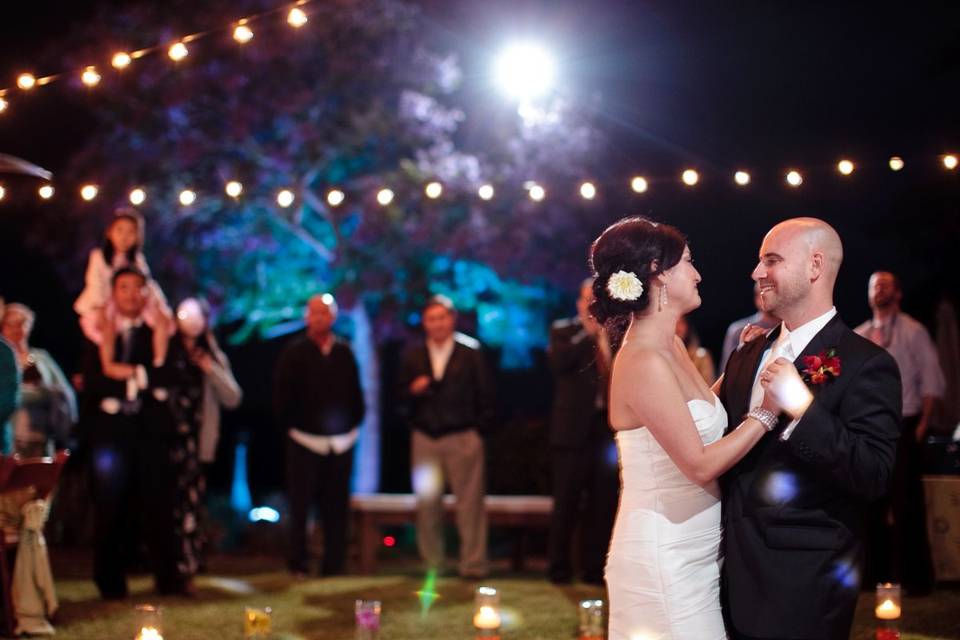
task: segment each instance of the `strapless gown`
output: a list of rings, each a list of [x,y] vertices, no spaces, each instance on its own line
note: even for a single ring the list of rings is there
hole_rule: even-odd
[[[621,467],[621,497],[607,560],[606,575],[609,597],[609,640],[709,640],[726,638],[719,597],[721,521],[720,491],[716,481],[699,486],[685,477],[647,429],[641,428],[617,431],[616,437]],[[727,413],[715,397],[713,403],[697,399],[687,403],[703,443],[707,444],[720,440],[727,425]]]

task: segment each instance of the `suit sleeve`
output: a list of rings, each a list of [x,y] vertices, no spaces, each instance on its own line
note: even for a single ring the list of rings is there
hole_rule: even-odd
[[[555,375],[583,369],[589,366],[594,356],[594,343],[583,329],[578,332],[573,332],[568,329],[553,327],[550,332],[548,351],[548,359],[550,367]]]
[[[900,431],[902,397],[899,370],[893,358],[885,351],[872,356],[855,375],[841,401],[838,413],[832,413],[815,398],[797,425],[796,430],[786,444],[800,460],[809,465],[847,494],[867,500],[877,499],[886,493],[891,479]]]
[[[104,398],[124,398],[126,394],[126,381],[115,380],[104,375],[98,346],[87,340],[82,361],[82,370],[84,385],[84,392],[98,401]]]
[[[495,421],[496,413],[495,387],[492,373],[483,352],[478,349],[474,352],[476,367],[476,396],[479,415],[478,416],[481,431],[489,431]]]
[[[365,402],[359,373],[359,369],[354,354],[350,350],[348,359],[349,375],[351,379],[352,394],[350,410],[351,410],[351,425],[358,426],[363,421],[365,414]]]

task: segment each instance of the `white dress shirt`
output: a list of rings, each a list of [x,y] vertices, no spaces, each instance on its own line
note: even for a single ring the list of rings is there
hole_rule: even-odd
[[[442,343],[438,344],[428,339],[426,342],[432,369],[433,379],[439,381],[444,377],[445,370],[453,351],[455,343],[454,337],[452,336]]]
[[[781,323],[778,338],[762,355],[756,373],[749,408],[760,406],[763,396],[763,389],[759,381],[759,376],[768,363],[779,357],[785,358],[792,362],[802,353],[814,336],[822,330],[837,313],[836,307],[832,307],[827,312],[791,331],[787,329],[785,323]],[[796,417],[786,428],[780,436],[782,440],[788,440],[800,419]]]

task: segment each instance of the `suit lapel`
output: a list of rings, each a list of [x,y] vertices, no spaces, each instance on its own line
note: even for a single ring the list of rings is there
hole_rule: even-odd
[[[726,408],[730,417],[730,428],[740,423],[738,418],[746,413],[752,392],[754,379],[762,357],[764,353],[776,339],[781,331],[779,325],[765,335],[765,339],[756,339],[746,344],[734,355],[735,359],[731,358],[730,378],[727,382],[727,398],[728,404]]]
[[[810,341],[799,356],[794,360],[794,364],[801,376],[806,368],[804,361],[804,357],[816,355],[822,352],[838,347],[846,326],[837,313]],[[824,385],[807,385],[815,395]]]

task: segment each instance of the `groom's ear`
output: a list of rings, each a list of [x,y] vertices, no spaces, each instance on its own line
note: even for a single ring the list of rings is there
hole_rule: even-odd
[[[816,281],[823,275],[824,263],[824,256],[822,252],[816,251],[812,253],[810,260],[811,281]]]

